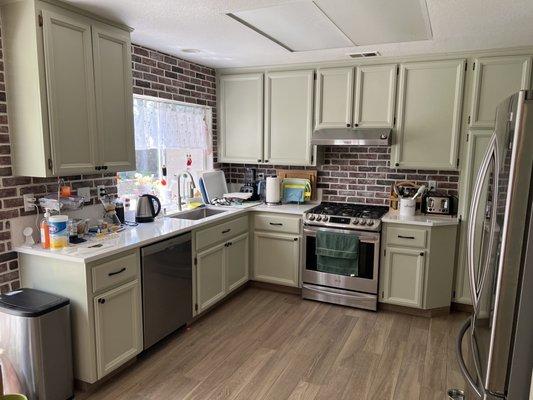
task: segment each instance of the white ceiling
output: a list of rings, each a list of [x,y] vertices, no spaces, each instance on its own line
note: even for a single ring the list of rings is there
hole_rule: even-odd
[[[395,56],[454,51],[490,49],[533,45],[533,0],[426,0],[433,38],[429,40],[296,52],[292,53],[226,15],[228,13],[298,2],[303,0],[66,0],[71,3],[100,15],[123,23],[135,29],[132,35],[132,42],[217,68],[341,60],[348,59],[348,53],[367,51],[377,51],[384,56]],[[359,18],[359,25],[368,23],[371,27],[374,21],[370,18]],[[181,51],[190,48],[202,50],[193,54]],[[397,2],[401,0],[379,0],[383,2]],[[328,0],[320,0],[316,3],[327,4]]]

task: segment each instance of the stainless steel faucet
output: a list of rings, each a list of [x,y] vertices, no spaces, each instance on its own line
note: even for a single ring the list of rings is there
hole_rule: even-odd
[[[190,179],[190,187],[191,193],[196,187],[193,177],[189,171],[185,171],[174,175],[177,176],[177,188],[178,206],[178,210],[182,212],[182,206],[181,185],[181,177],[185,178],[188,176]],[[192,197],[190,192],[188,197]]]

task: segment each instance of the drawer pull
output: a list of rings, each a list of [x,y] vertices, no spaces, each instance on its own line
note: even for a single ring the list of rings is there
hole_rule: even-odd
[[[101,304],[105,304],[106,300],[104,298],[100,298],[99,300],[98,298],[98,303]]]
[[[413,240],[416,238],[413,236],[408,236],[398,235],[397,234],[398,238],[405,239],[409,239]]]
[[[127,270],[126,269],[125,267],[121,268],[120,270],[108,273],[108,275],[109,277],[120,274],[121,273]]]
[[[223,230],[222,233],[223,234],[229,233],[231,231],[230,227],[229,229]]]
[[[283,223],[278,223],[270,222],[270,225],[273,226],[283,226]]]

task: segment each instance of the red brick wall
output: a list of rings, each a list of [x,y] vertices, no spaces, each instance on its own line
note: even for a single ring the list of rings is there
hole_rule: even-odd
[[[387,204],[391,186],[397,180],[412,180],[419,184],[428,184],[428,180],[435,180],[437,184],[437,189],[452,195],[457,195],[459,173],[455,171],[421,170],[393,169],[389,168],[390,147],[378,146],[374,147],[360,146],[326,146],[323,165],[318,166],[318,187],[323,189],[323,201],[348,202],[375,204]],[[230,170],[230,181],[234,183],[242,183],[244,178],[244,165],[229,164],[226,168]],[[276,166],[265,168],[265,166],[245,165],[251,167],[257,167],[258,171],[270,175],[274,175]],[[294,169],[306,169],[303,167],[290,167]],[[278,168],[287,168],[282,166]]]
[[[216,138],[215,73],[213,69],[209,68],[139,46],[132,45],[132,61],[135,93],[204,105],[213,106],[213,133],[216,158]],[[22,194],[32,193],[38,196],[57,191],[57,178],[47,178],[15,177],[12,174],[5,84],[4,79],[4,66],[0,35],[0,294],[20,287],[18,269],[17,253],[12,251],[9,219],[28,214],[23,209]],[[62,177],[76,189],[82,187],[92,187],[92,204],[96,199],[96,186],[105,185],[109,193],[116,193],[116,179],[113,173]]]

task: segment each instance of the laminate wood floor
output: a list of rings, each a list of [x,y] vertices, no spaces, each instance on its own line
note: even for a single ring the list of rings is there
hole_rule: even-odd
[[[280,400],[286,399],[371,400],[383,399],[406,400],[445,400],[447,387],[464,388],[465,384],[457,365],[454,349],[456,335],[460,324],[467,316],[463,313],[453,313],[448,316],[429,319],[382,311],[376,313],[311,301],[302,300],[299,296],[252,288],[247,288],[181,333],[173,335],[140,357],[137,362],[89,395],[78,395],[76,399],[99,400],[164,400],[257,399]]]

